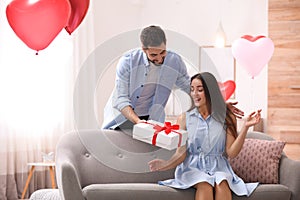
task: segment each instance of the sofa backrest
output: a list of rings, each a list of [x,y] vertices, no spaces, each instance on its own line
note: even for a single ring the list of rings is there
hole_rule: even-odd
[[[168,159],[175,151],[164,150],[134,139],[132,137],[121,131],[109,130],[81,130],[79,131],[75,131],[65,134],[60,140],[57,146],[56,159],[68,159],[77,171],[80,183],[82,187],[92,184],[110,183],[147,182],[151,182],[155,183],[158,181],[173,178],[175,169],[162,172],[150,172],[147,163],[154,158]],[[269,140],[273,139],[265,134],[257,132],[249,132],[247,137],[254,138]]]
[[[56,159],[67,158],[72,164],[76,170],[82,187],[92,184],[110,183],[147,182],[151,182],[155,183],[160,180],[171,178],[174,176],[174,170],[172,170],[161,172],[150,172],[147,163],[154,158],[161,158],[166,159],[172,155],[173,155],[174,151],[164,150],[134,139],[130,136],[120,131],[108,130],[82,130],[68,133],[61,137],[57,147]]]
[[[269,135],[265,133],[254,131],[249,131],[246,136],[248,138],[252,138],[266,140],[274,140],[274,138],[273,138]]]

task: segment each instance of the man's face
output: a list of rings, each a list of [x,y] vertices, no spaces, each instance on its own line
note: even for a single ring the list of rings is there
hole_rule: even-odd
[[[162,43],[160,46],[154,47],[150,47],[146,49],[143,49],[147,56],[148,60],[156,65],[160,65],[163,64],[164,60],[165,57],[167,53],[166,49],[166,45]]]

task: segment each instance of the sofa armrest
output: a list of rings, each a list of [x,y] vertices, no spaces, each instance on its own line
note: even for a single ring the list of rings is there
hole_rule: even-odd
[[[84,198],[82,193],[82,189],[79,175],[77,170],[76,161],[76,157],[73,152],[72,148],[69,147],[76,144],[77,146],[75,134],[66,134],[61,137],[56,148],[56,156],[55,160],[56,164],[56,173],[57,183],[61,198],[64,200],[83,200]]]
[[[299,200],[300,198],[300,161],[296,161],[288,158],[286,155],[282,155],[282,157],[280,163],[280,184],[287,186],[292,193],[292,197],[291,200]]]
[[[73,165],[70,163],[68,162],[66,162],[61,165],[61,183],[62,181],[61,190],[61,194],[65,200],[83,200],[84,198],[82,192],[81,186],[75,169]]]

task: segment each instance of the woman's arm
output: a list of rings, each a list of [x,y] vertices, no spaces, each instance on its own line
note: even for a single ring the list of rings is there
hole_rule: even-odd
[[[172,169],[176,167],[178,165],[183,162],[186,156],[186,149],[185,145],[180,147],[176,150],[176,151],[174,155],[168,160],[156,159],[153,160],[148,163],[151,172],[152,171],[162,171]]]
[[[250,127],[256,124],[258,124],[261,118],[261,113],[260,115],[261,110],[256,111],[258,112],[253,112],[247,117],[245,122],[241,129],[241,130],[237,137],[235,138],[233,134],[229,132],[228,128],[227,130],[226,146],[226,152],[229,158],[233,158],[237,156],[242,148],[245,139],[249,128]]]
[[[183,162],[186,157],[186,145],[179,147],[174,154],[169,160],[155,159],[151,161],[148,164],[151,172],[152,171],[161,171],[168,170],[174,168],[178,165]],[[186,127],[185,114],[182,114],[177,120],[177,124],[181,125],[180,126],[180,129],[182,129],[186,130]]]

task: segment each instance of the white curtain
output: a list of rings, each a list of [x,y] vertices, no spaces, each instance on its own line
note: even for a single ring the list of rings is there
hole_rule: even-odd
[[[42,162],[42,152],[46,153],[55,152],[56,145],[61,135],[74,129],[73,118],[73,90],[75,81],[80,69],[80,65],[93,47],[93,31],[86,26],[92,26],[92,15],[88,13],[84,21],[75,32],[70,35],[63,29],[47,48],[35,55],[36,52],[25,45],[17,36],[9,25],[5,13],[6,7],[12,0],[1,0],[0,5],[0,119],[0,200],[20,198],[25,185],[29,170],[28,162]],[[45,167],[37,167],[32,178],[26,197],[29,197],[31,193],[40,188],[51,188],[51,184],[49,172]]]

